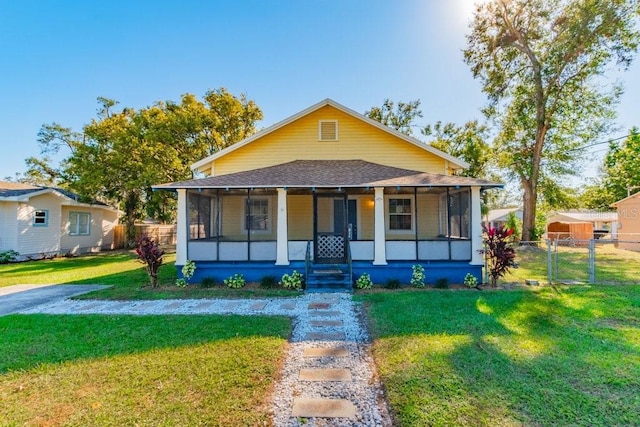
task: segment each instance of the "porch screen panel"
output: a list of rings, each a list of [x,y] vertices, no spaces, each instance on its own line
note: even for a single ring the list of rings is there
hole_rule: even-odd
[[[450,231],[449,236],[455,238],[469,238],[470,233],[469,228],[470,200],[470,194],[468,190],[464,190],[449,194],[448,210],[449,222],[451,228]]]
[[[190,193],[188,198],[189,216],[189,229],[190,233],[189,237],[191,240],[206,239],[212,237],[212,220],[214,212],[213,203],[214,199],[207,196],[195,193]]]

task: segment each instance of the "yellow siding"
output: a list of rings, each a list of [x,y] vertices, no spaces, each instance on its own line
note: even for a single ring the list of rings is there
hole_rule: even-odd
[[[270,166],[297,160],[363,160],[375,163],[408,169],[442,174],[446,173],[446,164],[445,160],[330,106],[326,106],[291,123],[216,160],[214,167],[216,175],[220,175]],[[319,141],[318,127],[320,120],[338,120],[338,141]]]
[[[374,199],[373,195],[368,195],[366,196],[360,196],[358,205],[360,225],[359,230],[359,240],[374,240]]]
[[[288,236],[289,240],[313,240],[313,196],[309,195],[292,195],[287,197],[288,219]]]

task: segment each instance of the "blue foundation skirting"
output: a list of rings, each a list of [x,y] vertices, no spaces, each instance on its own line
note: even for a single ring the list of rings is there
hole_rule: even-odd
[[[375,284],[382,284],[391,279],[397,279],[403,284],[409,284],[412,274],[412,265],[421,264],[425,268],[426,283],[431,284],[440,279],[445,278],[451,283],[462,283],[466,274],[470,273],[477,278],[478,283],[482,283],[482,265],[470,265],[468,261],[389,261],[387,265],[374,265],[367,261],[355,261],[352,263],[353,277],[354,282],[363,273],[368,273]],[[305,273],[305,261],[292,262],[287,266],[276,265],[272,262],[214,262],[196,261],[196,268],[193,278],[190,279],[190,283],[199,283],[207,277],[217,282],[221,282],[225,279],[238,273],[243,275],[247,282],[257,282],[266,276],[272,276],[279,280],[285,273],[290,274],[295,270],[303,274]],[[176,265],[180,278],[182,265]]]

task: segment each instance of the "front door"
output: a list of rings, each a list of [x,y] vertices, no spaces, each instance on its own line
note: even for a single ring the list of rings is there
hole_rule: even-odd
[[[347,208],[347,199],[345,194],[322,194],[314,193],[314,259],[316,263],[332,263],[339,264],[346,263],[346,245],[348,241]]]

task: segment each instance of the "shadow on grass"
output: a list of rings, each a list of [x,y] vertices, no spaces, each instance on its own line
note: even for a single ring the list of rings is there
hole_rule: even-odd
[[[636,320],[640,315],[640,286],[619,288],[587,287],[562,290],[558,293],[551,290],[474,293],[431,293],[428,300],[409,295],[395,296],[374,295],[363,298],[369,304],[376,340],[374,347],[377,362],[400,425],[455,424],[460,425],[530,424],[539,425],[640,425],[640,324]]]
[[[179,347],[244,337],[276,337],[286,339],[291,329],[290,319],[283,317],[254,317],[210,315],[204,316],[125,316],[89,315],[11,315],[0,317],[0,373],[17,370],[27,370],[40,365],[85,359],[93,359],[108,356],[139,353],[154,349]]]

